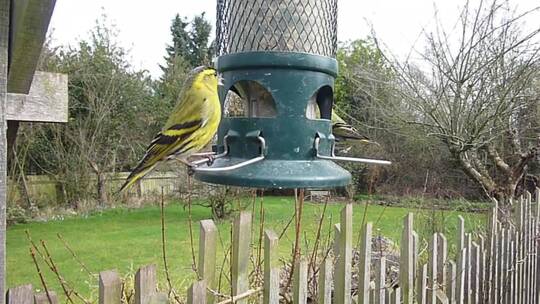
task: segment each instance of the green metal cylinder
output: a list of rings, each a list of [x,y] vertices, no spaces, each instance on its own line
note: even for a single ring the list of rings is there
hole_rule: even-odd
[[[320,137],[320,153],[330,155],[334,138],[331,132],[330,118],[333,99],[334,80],[337,74],[337,61],[329,57],[311,54],[290,52],[244,52],[220,56],[215,66],[224,79],[223,85],[219,90],[220,99],[224,109],[228,92],[243,83],[255,83],[264,90],[265,99],[273,100],[276,109],[262,113],[266,115],[255,116],[250,114],[246,117],[223,117],[219,128],[216,149],[218,153],[224,151],[224,139],[227,135],[228,152],[227,156],[215,160],[211,168],[224,167],[256,157],[261,154],[260,146],[255,137],[260,135],[265,141],[264,160],[238,169],[222,172],[196,172],[195,177],[202,181],[219,184],[264,188],[326,188],[347,185],[351,179],[351,174],[330,160],[316,159],[314,147],[315,138]],[[315,102],[323,119],[309,119],[306,114],[309,102]],[[263,102],[253,97],[251,103]]]

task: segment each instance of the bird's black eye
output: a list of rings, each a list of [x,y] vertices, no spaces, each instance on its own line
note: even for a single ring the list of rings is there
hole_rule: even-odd
[[[217,77],[217,70],[216,72],[215,70],[213,75],[216,77]]]

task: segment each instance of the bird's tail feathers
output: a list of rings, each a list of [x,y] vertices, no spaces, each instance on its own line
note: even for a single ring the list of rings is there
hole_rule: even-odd
[[[366,136],[361,134],[352,126],[345,123],[336,123],[333,127],[333,132],[336,137],[336,141],[345,141],[350,140],[356,142],[368,144],[374,144],[380,147],[380,144],[370,139]]]
[[[142,178],[154,168],[157,164],[157,163],[152,164],[150,165],[143,162],[141,162],[130,174],[127,178],[123,185],[121,187],[119,191],[120,192],[130,187],[140,179]]]
[[[355,128],[350,125],[346,124],[334,124],[333,129],[333,133],[344,139],[368,140],[369,140],[367,137],[359,133]]]

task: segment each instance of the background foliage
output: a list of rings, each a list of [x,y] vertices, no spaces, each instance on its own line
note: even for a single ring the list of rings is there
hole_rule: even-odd
[[[20,216],[21,210],[31,210],[46,203],[27,194],[27,175],[46,175],[57,182],[57,192],[62,194],[57,205],[76,208],[86,205],[106,206],[120,200],[105,185],[115,172],[129,170],[136,164],[148,143],[159,130],[175,104],[187,72],[195,66],[211,64],[214,43],[209,39],[212,28],[204,13],[189,20],[177,14],[170,23],[171,42],[165,49],[165,64],[161,67],[163,74],[157,79],[152,79],[146,71],[138,70],[131,65],[128,52],[117,44],[117,31],[102,17],[91,32],[90,38],[81,41],[74,47],[53,47],[49,44],[44,47],[40,68],[69,74],[69,122],[65,124],[23,124],[19,134],[15,156],[10,162],[10,177],[14,182],[17,194],[11,201],[14,215]],[[442,64],[440,50],[444,50],[445,37],[441,28],[434,28],[433,33],[426,31],[425,38],[429,46],[421,56],[420,64],[395,60],[386,51],[382,51],[374,37],[340,43],[337,55],[340,73],[335,84],[335,110],[345,119],[380,145],[355,146],[349,153],[353,155],[382,158],[394,161],[391,167],[347,165],[353,174],[355,183],[352,190],[367,193],[432,196],[442,198],[486,198],[486,193],[480,184],[464,170],[460,158],[446,141],[426,127],[427,118],[434,111],[442,111],[438,104],[442,97],[451,104],[451,94],[437,95],[433,88],[437,88],[436,80],[444,79],[444,66],[451,70],[455,66]],[[540,122],[538,44],[530,43],[521,45],[507,54],[518,69],[527,66],[527,78],[522,89],[527,91],[526,100],[522,98],[509,117],[518,117],[511,126],[518,134],[523,153],[533,146],[540,131]],[[516,164],[516,151],[508,132],[498,132],[491,143],[510,165]],[[527,164],[525,178],[519,180],[522,190],[538,184],[539,158],[537,153]],[[486,173],[499,183],[501,174],[497,166],[489,163],[487,149],[477,145]],[[487,54],[487,50],[492,50],[493,60],[479,57],[487,62],[496,61],[498,54],[493,42],[470,45],[470,54]],[[497,13],[489,10],[477,15],[488,20],[495,29],[500,19],[492,17]],[[495,117],[493,125],[505,130],[503,122],[507,117]],[[497,84],[501,88],[516,75],[510,73]],[[418,106],[422,100],[429,100],[432,112]],[[475,11],[475,7],[465,7],[460,19]],[[460,62],[461,56],[449,53],[446,59]],[[412,91],[411,82],[422,87],[422,91]],[[525,34],[530,39],[535,39],[537,32]],[[425,71],[420,68],[430,64],[433,69]],[[486,71],[503,71],[500,66]],[[491,35],[494,41],[503,35]],[[466,125],[474,129],[474,121]],[[472,23],[463,22],[464,29]],[[505,6],[491,6],[498,9]],[[503,38],[515,37],[509,34]],[[475,49],[480,46],[488,49]]]

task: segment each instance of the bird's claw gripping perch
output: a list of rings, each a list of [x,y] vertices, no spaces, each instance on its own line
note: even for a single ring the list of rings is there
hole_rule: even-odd
[[[215,159],[213,155],[208,155],[201,159],[201,160],[186,164],[187,168],[187,173],[189,176],[193,176],[195,174],[197,166],[200,165],[202,160],[206,159],[205,162],[207,166],[211,166],[213,163]]]
[[[207,166],[211,166],[214,162],[215,160],[215,156],[213,155],[208,155],[204,156],[207,158],[207,163],[206,161]]]

